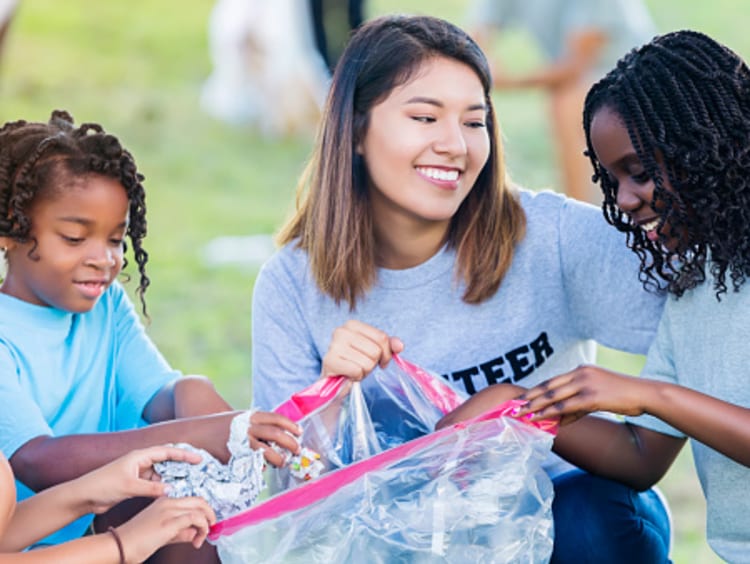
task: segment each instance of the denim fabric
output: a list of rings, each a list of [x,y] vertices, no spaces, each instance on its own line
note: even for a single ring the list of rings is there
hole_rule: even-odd
[[[573,470],[553,479],[555,497],[552,505],[555,531],[554,547],[551,562],[555,564],[620,563],[658,564],[669,562],[671,530],[669,511],[662,497],[653,489],[640,492],[614,481],[592,475],[579,470]]]

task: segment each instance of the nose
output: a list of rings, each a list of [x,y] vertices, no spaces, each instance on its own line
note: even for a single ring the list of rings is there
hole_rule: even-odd
[[[630,214],[636,211],[642,207],[646,201],[639,186],[623,178],[618,184],[616,202],[618,207],[623,211]]]
[[[94,244],[91,247],[89,252],[86,257],[86,265],[94,267],[98,269],[105,269],[114,267],[117,262],[117,258],[115,250],[111,245],[103,244]]]
[[[438,153],[447,154],[453,156],[459,156],[467,154],[467,145],[462,125],[463,124],[450,122],[446,120],[443,125],[439,130],[439,134],[433,144],[434,150]]]

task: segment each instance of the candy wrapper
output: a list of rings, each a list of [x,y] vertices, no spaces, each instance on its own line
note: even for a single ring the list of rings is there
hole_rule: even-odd
[[[170,486],[168,497],[200,496],[205,499],[215,512],[218,519],[224,519],[254,505],[261,491],[266,487],[263,477],[264,459],[262,450],[255,451],[250,448],[247,432],[250,424],[251,410],[237,416],[232,420],[229,440],[227,444],[231,456],[226,466],[218,461],[208,452],[183,443],[175,445],[183,449],[199,453],[203,460],[198,464],[176,461],[167,461],[156,463],[154,467],[164,483]]]

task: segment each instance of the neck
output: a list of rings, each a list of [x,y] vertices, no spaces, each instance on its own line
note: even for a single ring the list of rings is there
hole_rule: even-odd
[[[398,270],[415,267],[427,261],[439,251],[445,243],[448,231],[449,222],[432,222],[426,225],[406,227],[390,224],[386,226],[379,226],[376,221],[375,233],[376,239],[376,262],[379,267]]]

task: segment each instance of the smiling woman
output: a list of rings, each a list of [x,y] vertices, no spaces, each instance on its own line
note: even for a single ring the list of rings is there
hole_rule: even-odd
[[[629,352],[646,352],[662,309],[662,298],[646,293],[637,280],[637,261],[595,207],[548,192],[533,194],[512,185],[506,175],[486,58],[473,40],[453,24],[431,17],[385,16],[366,23],[352,37],[337,66],[312,161],[302,181],[300,206],[280,236],[284,247],[263,266],[256,283],[253,301],[253,388],[255,405],[271,409],[321,376],[340,375],[359,380],[404,348],[409,359],[442,374],[449,382],[471,394],[497,382],[529,386],[593,360],[594,341]],[[653,490],[638,492],[616,482],[591,476],[554,457],[547,462],[555,487],[555,561],[665,561],[669,542],[667,511]]]

